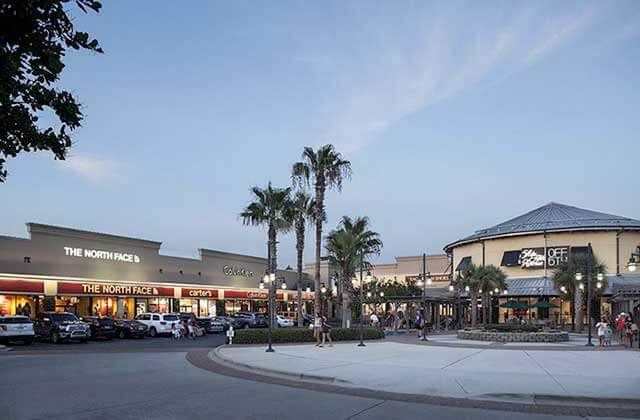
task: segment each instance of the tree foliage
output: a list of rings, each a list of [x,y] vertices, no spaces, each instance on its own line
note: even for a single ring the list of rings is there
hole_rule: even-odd
[[[322,233],[325,213],[324,204],[326,189],[336,189],[340,192],[344,180],[351,176],[351,163],[343,158],[341,154],[335,150],[333,145],[329,144],[321,147],[315,152],[311,147],[304,147],[301,161],[294,163],[292,170],[292,179],[295,185],[308,186],[313,183],[315,194],[314,198],[316,203],[315,212],[315,260],[314,281],[316,290],[320,290],[320,265],[322,241]],[[320,294],[316,293],[315,300],[315,308],[321,308]]]
[[[72,2],[85,13],[89,10],[99,12],[102,6],[100,2],[93,0],[3,0],[0,4],[0,182],[4,182],[7,175],[5,167],[6,159],[24,152],[50,150],[57,159],[65,159],[72,142],[69,132],[80,127],[83,117],[80,105],[70,92],[60,89],[56,85],[65,66],[63,60],[67,50],[88,50],[97,53],[103,52],[96,39],[91,39],[88,33],[76,30],[65,6]],[[56,126],[42,127],[39,121],[44,111],[51,111],[60,123]]]

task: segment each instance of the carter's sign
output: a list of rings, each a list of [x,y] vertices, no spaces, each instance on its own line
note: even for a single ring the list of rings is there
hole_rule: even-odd
[[[74,257],[112,261],[128,263],[140,263],[141,261],[139,256],[135,254],[126,253],[115,251],[82,248],[70,247],[63,247],[66,256],[70,256]]]

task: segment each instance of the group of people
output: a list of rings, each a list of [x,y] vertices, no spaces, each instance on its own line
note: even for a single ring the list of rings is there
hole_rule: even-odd
[[[639,326],[634,322],[629,314],[623,312],[618,315],[614,321],[615,329],[619,339],[620,343],[630,348],[633,348],[634,337],[638,334]],[[600,346],[603,347],[610,346],[613,333],[613,329],[608,320],[607,317],[602,317],[600,321],[595,325]]]
[[[172,338],[178,340],[178,339],[187,338],[194,340],[196,339],[196,335],[197,321],[195,315],[191,314],[193,315],[187,320],[181,320],[172,324]]]
[[[313,325],[312,326],[316,340],[316,347],[323,347],[328,340],[329,347],[333,347],[331,336],[331,327],[328,322],[326,316],[320,316],[316,314]]]

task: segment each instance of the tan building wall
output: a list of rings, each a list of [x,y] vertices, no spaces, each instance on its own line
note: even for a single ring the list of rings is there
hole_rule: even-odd
[[[552,274],[553,268],[548,266],[545,274],[545,268],[524,269],[519,266],[515,267],[500,267],[504,252],[519,250],[525,248],[545,247],[546,241],[546,247],[563,246],[585,247],[590,241],[595,255],[607,266],[607,272],[614,275],[617,269],[616,252],[616,239],[617,231],[574,231],[572,232],[550,232],[545,235],[541,233],[518,236],[510,236],[484,240],[480,242],[462,245],[453,248],[453,267],[457,267],[461,259],[467,256],[472,256],[472,262],[478,265],[482,265],[482,251],[484,243],[484,264],[498,266],[510,277],[537,277]],[[619,256],[620,270],[621,274],[629,273],[626,265],[631,253],[640,243],[640,232],[629,231],[620,234]]]

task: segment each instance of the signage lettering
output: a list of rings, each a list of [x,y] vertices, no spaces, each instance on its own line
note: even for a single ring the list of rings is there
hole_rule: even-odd
[[[254,273],[251,271],[245,268],[241,267],[235,267],[227,265],[226,264],[223,268],[223,272],[225,276],[236,276],[249,277],[253,277]]]
[[[89,249],[73,247],[63,247],[66,256],[113,261],[129,263],[140,263],[141,261],[139,256],[135,254],[125,253],[115,251],[111,251],[94,249]]]
[[[561,246],[557,247],[548,247],[545,254],[544,248],[525,248],[521,251],[518,262],[523,269],[534,268],[540,268],[544,267],[546,262],[547,267],[554,268],[563,262],[568,261],[569,250],[569,246]]]
[[[170,297],[174,295],[174,289],[170,287],[145,285],[127,284],[95,283],[82,283],[58,282],[57,288],[59,294],[95,295],[142,296],[166,296]]]
[[[186,297],[209,298],[214,298],[218,297],[218,291],[214,289],[200,289],[182,288],[182,297]]]

